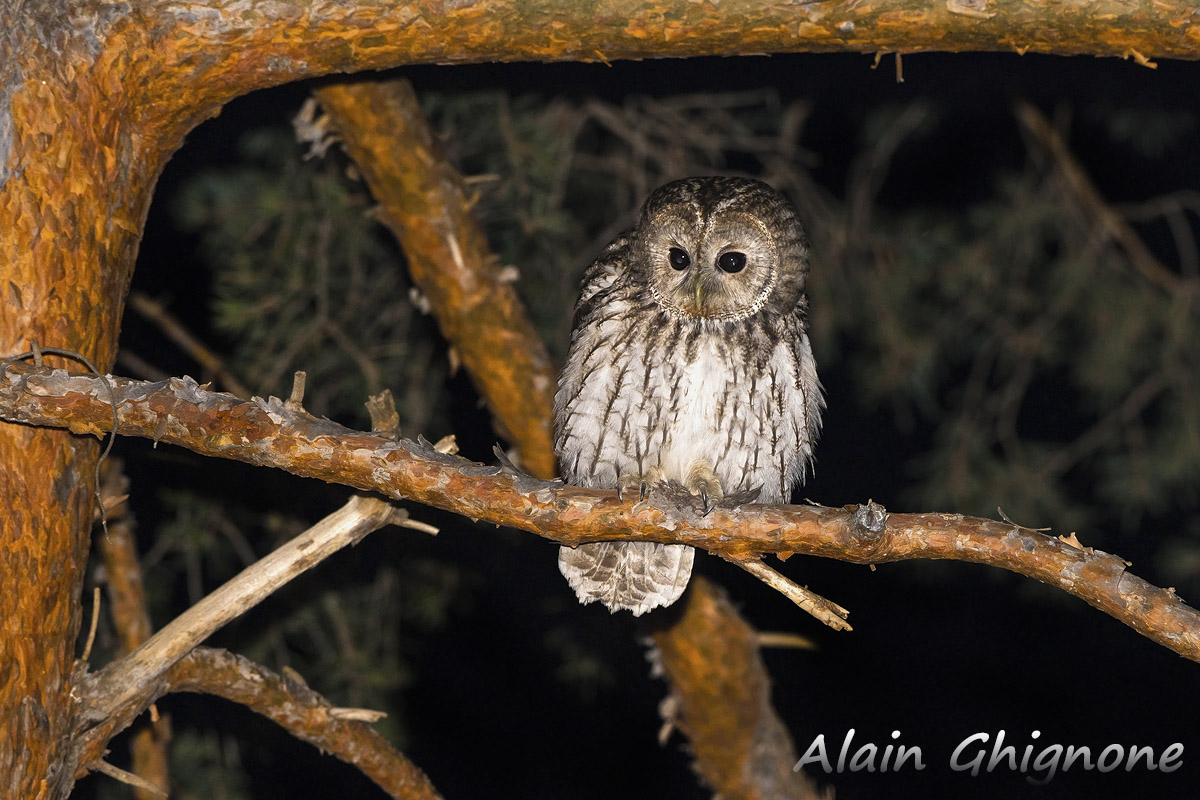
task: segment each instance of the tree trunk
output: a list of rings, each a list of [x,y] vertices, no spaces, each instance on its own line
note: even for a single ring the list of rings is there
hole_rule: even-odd
[[[116,48],[96,59],[96,31],[68,33],[70,20],[37,10],[22,14],[9,3],[0,20],[0,178],[0,357],[28,351],[33,343],[80,352],[103,369],[113,362],[121,312],[153,186],[173,141],[147,147],[136,128],[123,122],[119,61],[129,57]],[[71,690],[81,612],[81,591],[93,516],[94,470],[100,450],[96,440],[53,430],[3,424],[0,433],[0,582],[0,749],[0,794],[14,798],[64,797],[73,785],[75,765],[69,755],[74,723]]]

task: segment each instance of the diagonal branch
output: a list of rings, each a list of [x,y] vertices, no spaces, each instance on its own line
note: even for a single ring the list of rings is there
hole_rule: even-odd
[[[231,395],[208,392],[188,378],[151,383],[112,378],[111,384],[118,403],[118,432],[179,445],[205,455],[235,459],[430,505],[475,519],[529,531],[570,546],[593,541],[637,540],[687,544],[737,561],[755,553],[801,553],[866,564],[921,558],[973,561],[1011,570],[1067,591],[1183,656],[1200,661],[1200,614],[1180,600],[1171,589],[1160,589],[1127,572],[1127,562],[1107,553],[1080,548],[1014,524],[950,514],[863,514],[864,506],[839,509],[816,506],[746,506],[736,509],[717,508],[704,517],[695,509],[673,506],[661,490],[652,489],[647,502],[634,507],[617,499],[616,493],[567,486],[436,452],[427,442],[391,439],[356,431],[287,407],[279,399],[241,401]],[[17,363],[0,372],[0,420],[68,428],[79,434],[103,435],[113,423],[108,388],[97,378]]]
[[[771,705],[771,683],[759,653],[760,635],[741,618],[723,590],[698,575],[683,598],[680,621],[652,634],[654,663],[669,681],[670,693],[662,706],[666,726],[678,727],[692,743],[698,771],[704,776],[716,796],[752,800],[814,800],[831,797],[831,793],[821,793],[810,779],[792,768],[798,760],[793,743]]]
[[[277,723],[293,735],[354,766],[397,800],[441,800],[439,794],[422,771],[365,722],[357,720],[356,710],[336,708],[322,696],[299,682],[277,674],[243,657],[219,649],[197,648],[172,668],[167,676],[170,692],[201,692],[239,703]]]
[[[545,347],[528,318],[511,280],[506,280],[470,210],[471,203],[455,170],[442,157],[410,83],[406,79],[385,82],[359,82],[327,86],[315,92],[381,207],[381,217],[401,243],[413,281],[425,295],[449,344],[453,346],[492,410],[502,435],[519,447],[523,467],[540,478],[554,475],[551,426],[555,373]]]
[[[542,341],[536,336],[512,284],[501,279],[496,260],[472,218],[457,173],[436,152],[436,142],[407,80],[381,84],[334,86],[317,92],[344,139],[346,147],[384,208],[384,215],[408,254],[410,273],[423,291],[433,313],[520,454],[524,467],[540,478],[555,474],[550,432],[554,379]],[[808,786],[792,768],[796,761],[791,740],[765,694],[766,674],[757,647],[743,647],[747,626],[728,603],[720,604],[720,625],[709,624],[709,614],[685,614],[658,635],[674,643],[704,641],[707,647],[742,657],[711,660],[701,669],[678,669],[671,658],[661,659],[675,705],[686,712],[686,733],[697,756],[696,769],[710,786],[737,786],[743,796],[769,796],[776,785]],[[698,577],[688,600],[689,608],[710,597],[706,583]],[[707,694],[715,684],[725,688],[718,701]],[[760,681],[742,682],[747,674],[762,676]],[[729,758],[706,758],[712,752],[728,753]],[[728,747],[728,742],[749,743],[749,748]],[[766,569],[755,555],[748,560]]]
[[[169,692],[199,692],[221,697],[243,705],[275,722],[295,736],[355,767],[397,800],[440,800],[440,796],[422,771],[365,722],[355,719],[364,715],[358,710],[336,708],[320,695],[299,682],[277,674],[243,657],[218,649],[201,647],[193,650],[174,665],[159,683],[146,688],[136,705],[144,707]],[[91,744],[107,742],[107,737],[93,735],[87,734]]]
[[[355,544],[370,533],[390,523],[405,524],[407,513],[377,498],[354,496],[341,508],[244,570],[190,608],[129,654],[111,663],[89,678],[80,718],[86,722],[96,722],[110,718],[156,681],[174,664],[220,627],[243,614],[288,582],[344,547]]]

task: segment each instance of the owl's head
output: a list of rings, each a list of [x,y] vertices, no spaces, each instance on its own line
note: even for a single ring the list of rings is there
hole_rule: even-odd
[[[639,269],[655,302],[674,316],[699,320],[732,321],[745,320],[766,309],[777,314],[790,314],[803,299],[808,268],[808,248],[803,229],[789,201],[766,184],[753,179],[729,177],[693,177],[666,184],[648,198],[633,234],[634,268]]]

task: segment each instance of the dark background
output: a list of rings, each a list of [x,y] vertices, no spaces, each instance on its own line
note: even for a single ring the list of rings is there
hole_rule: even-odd
[[[1200,753],[1196,729],[1197,667],[1074,598],[1004,571],[965,563],[908,562],[869,568],[794,557],[781,570],[851,610],[852,633],[828,631],[767,588],[726,563],[700,555],[696,569],[723,585],[756,628],[801,633],[818,643],[815,651],[767,650],[777,709],[802,752],[823,733],[833,759],[847,729],[856,729],[856,744],[898,742],[923,748],[923,772],[814,776],[843,798],[937,796],[1074,798],[1194,796]],[[664,748],[655,743],[664,684],[651,677],[638,621],[576,605],[556,569],[554,544],[422,510],[420,516],[443,526],[436,540],[387,529],[321,567],[217,637],[214,645],[231,642],[314,590],[375,564],[431,556],[458,564],[470,575],[448,627],[418,636],[408,655],[415,677],[399,701],[407,737],[402,747],[447,798],[709,797],[690,770],[686,742],[676,734]],[[405,69],[420,92],[491,88],[608,97],[773,87],[784,97],[808,97],[814,109],[802,143],[821,158],[814,175],[836,195],[845,184],[863,121],[873,108],[928,98],[944,109],[936,130],[895,160],[881,204],[965,206],[990,191],[997,170],[1018,167],[1026,157],[1011,103],[1026,98],[1051,115],[1056,109],[1155,108],[1195,114],[1200,65],[1159,60],[1157,71],[1113,59],[928,54],[904,56],[904,83],[896,84],[892,56],[873,69],[869,55],[810,55],[584,65],[494,65]],[[195,131],[166,169],[151,212],[134,289],[173,299],[172,310],[203,335],[207,331],[210,279],[189,235],[176,230],[169,212],[171,194],[199,170],[237,161],[234,145],[244,131],[267,122],[287,123],[309,91],[302,84],[242,97]],[[814,476],[797,496],[833,506],[875,499],[895,511],[926,511],[901,502],[915,478],[908,464],[930,446],[930,429],[900,430],[888,410],[863,411],[855,379],[837,365],[821,371],[829,403]],[[252,797],[376,796],[377,790],[352,770],[231,704],[187,694],[163,700],[178,729],[216,727],[236,741]],[[1176,773],[1072,771],[1039,788],[1004,770],[973,778],[947,767],[953,746],[972,733],[1001,731],[1020,748],[1039,730],[1038,748],[1050,744],[1152,746],[1184,743],[1183,768]],[[1089,129],[1100,122],[1080,111],[1070,145],[1110,201],[1138,200],[1198,184],[1200,165],[1195,134],[1157,160],[1130,163],[1126,152]],[[271,508],[270,480],[246,466],[151,450],[149,443],[121,441],[135,487],[203,483]],[[563,625],[608,659],[616,681],[588,693],[556,677],[559,659],[543,644],[548,624]],[[1132,561],[1135,574],[1164,585],[1154,560],[1166,530],[1145,524],[1137,537],[1080,537]],[[494,438],[465,381],[457,379],[454,427],[466,454],[485,461]],[[195,370],[146,324],[129,314],[122,342],[175,375]],[[338,491],[290,478],[306,499],[286,498],[287,511],[316,519],[336,507]],[[146,489],[138,518],[144,549],[155,538],[155,506]],[[93,777],[78,789],[86,797],[105,779]],[[1046,409],[1061,415],[1055,396],[1046,396]]]

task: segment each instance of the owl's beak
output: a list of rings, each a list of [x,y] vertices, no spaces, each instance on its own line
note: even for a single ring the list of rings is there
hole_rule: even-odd
[[[704,294],[703,287],[703,281],[701,276],[697,274],[694,279],[694,294],[695,308],[697,313],[702,313],[703,309],[703,298]]]

